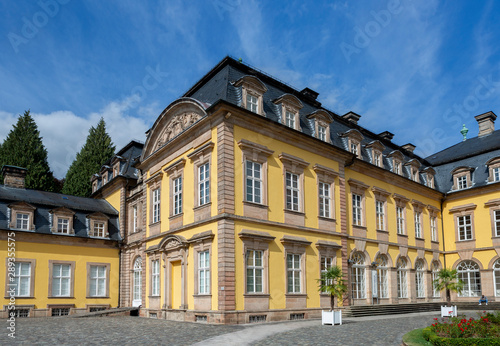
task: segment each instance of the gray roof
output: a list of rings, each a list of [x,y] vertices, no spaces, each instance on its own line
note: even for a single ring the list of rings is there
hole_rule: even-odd
[[[7,202],[17,202],[22,201],[33,204],[55,207],[65,207],[75,211],[78,210],[89,212],[101,212],[110,215],[118,215],[118,211],[114,208],[104,199],[94,199],[61,194],[43,191],[10,187],[4,185],[0,185],[0,201]]]

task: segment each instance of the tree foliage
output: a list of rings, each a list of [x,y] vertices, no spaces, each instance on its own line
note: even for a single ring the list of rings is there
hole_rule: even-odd
[[[332,266],[326,271],[321,274],[321,278],[318,280],[319,284],[319,291],[327,293],[330,295],[330,300],[331,310],[333,310],[335,306],[335,299],[336,297],[339,301],[347,291],[347,287],[344,282],[342,269],[338,266]]]
[[[48,163],[48,158],[47,151],[43,144],[37,125],[28,110],[22,115],[20,115],[17,122],[7,136],[0,148],[0,167],[7,165],[22,167],[27,169],[27,175],[25,181],[25,187],[28,188],[49,191],[54,191],[54,179]],[[2,184],[4,177],[0,177]]]
[[[458,278],[458,274],[456,269],[451,269],[443,268],[438,272],[437,277],[433,282],[435,289],[440,291],[444,289],[446,290],[446,295],[447,303],[449,304],[451,299],[450,292],[451,291],[457,292],[461,292],[465,284]]]
[[[107,133],[104,119],[101,118],[96,127],[91,127],[84,145],[69,168],[66,175],[62,193],[87,197],[92,193],[90,180],[92,175],[99,172],[102,165],[114,155],[115,148],[110,137]]]

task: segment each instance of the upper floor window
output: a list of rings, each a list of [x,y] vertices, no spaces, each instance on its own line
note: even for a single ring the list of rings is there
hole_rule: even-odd
[[[472,226],[471,217],[470,215],[466,215],[464,216],[460,216],[457,218],[458,222],[458,229],[459,239],[460,241],[465,240],[472,240]]]
[[[378,200],[376,200],[376,224],[377,230],[385,230],[385,205],[384,201]]]
[[[295,114],[287,110],[286,112],[285,123],[288,127],[295,129]]]
[[[384,167],[383,160],[382,152],[385,150],[385,146],[379,141],[375,140],[366,145],[367,150],[371,151],[372,164],[373,164],[378,167]]]
[[[246,201],[256,203],[262,203],[262,187],[263,183],[262,178],[262,166],[260,163],[254,162],[247,160],[246,163]]]
[[[59,233],[68,234],[69,232],[69,218],[58,218],[57,231]]]
[[[388,155],[388,158],[392,166],[392,172],[399,175],[403,175],[402,167],[402,163],[404,159],[404,155],[398,150],[395,150]]]
[[[285,217],[287,217],[286,211],[303,212],[304,208],[303,202],[304,200],[304,170],[309,164],[309,163],[297,157],[285,153],[281,153],[279,157],[283,164],[283,170],[285,194],[284,208],[285,210]]]
[[[70,296],[71,280],[71,264],[53,264],[52,271],[52,296],[57,296],[61,297]]]
[[[169,179],[170,192],[169,199],[169,212],[170,216],[174,216],[179,215],[183,213],[183,183],[184,181],[183,176],[185,163],[185,159],[181,158],[183,159],[178,160],[164,169],[164,172],[168,175]]]
[[[94,223],[93,232],[93,236],[96,237],[104,237],[105,235],[105,223],[101,221],[97,221],[95,222]]]
[[[253,76],[248,75],[244,76],[234,83],[235,86],[241,88],[242,103],[241,106],[246,109],[257,114],[264,115],[263,106],[263,94],[267,91],[267,87],[257,78]]]
[[[466,205],[458,206],[454,207],[449,210],[450,213],[454,214],[455,227],[456,231],[456,241],[470,241],[475,239],[474,228],[474,211],[477,206],[474,204],[468,204]]]
[[[10,209],[10,222],[9,226],[11,229],[24,230],[34,230],[34,218],[35,214],[34,212],[36,208],[30,204],[25,202],[15,202],[8,205]]]
[[[362,226],[362,196],[357,194],[352,194],[352,211],[353,225]]]
[[[303,106],[300,100],[296,97],[290,94],[285,94],[272,101],[278,108],[278,113],[281,119],[281,123],[291,128],[296,130],[300,130],[300,124],[299,111]]]
[[[334,203],[335,179],[339,174],[332,169],[318,164],[314,164],[313,169],[317,175],[318,193],[318,203],[319,211],[318,216],[324,218],[335,218],[334,211]]]
[[[102,297],[106,296],[107,292],[107,277],[108,267],[105,265],[89,265],[89,296],[94,297]]]
[[[425,184],[427,187],[434,188],[435,186],[435,178],[434,178],[436,173],[434,169],[430,167],[426,167],[423,171],[425,179]]]
[[[350,152],[354,154],[357,158],[361,159],[361,142],[364,137],[358,130],[352,129],[340,135],[343,137],[347,139],[347,147]]]
[[[500,182],[500,157],[496,157],[487,161],[486,164],[488,168],[488,182]]]
[[[326,126],[318,125],[318,138],[323,141],[327,141],[327,139],[326,134],[327,130]]]
[[[53,233],[66,234],[74,234],[73,225],[73,221],[75,212],[67,208],[63,207],[60,207],[49,211],[52,216],[52,229],[51,229]]]
[[[405,166],[408,166],[409,172],[409,178],[414,181],[416,182],[420,182],[419,175],[419,170],[421,166],[421,163],[416,159],[412,159],[405,163]]]
[[[474,169],[475,168],[461,166],[463,167],[458,167],[454,169],[451,173],[453,177],[453,185],[452,189],[455,190],[460,190],[468,188],[472,186],[472,173]]]
[[[206,204],[210,202],[210,177],[209,164],[208,162],[198,167],[198,182],[199,204],[200,206]]]
[[[94,237],[105,238],[109,237],[108,228],[108,218],[105,214],[98,212],[86,216],[89,219],[88,224],[88,235]]]
[[[210,180],[211,158],[215,144],[212,142],[208,142],[200,147],[187,156],[193,162],[195,179],[194,183],[195,189],[195,208],[206,205],[207,207],[211,200],[210,196],[211,190],[210,186],[211,182]],[[195,214],[208,208],[201,208],[201,210],[195,209]],[[201,214],[206,215],[206,211]]]
[[[330,184],[319,182],[319,216],[329,218],[331,213],[330,210],[331,203]]]
[[[438,241],[437,224],[437,217],[433,216],[431,216],[430,220],[431,236],[431,240],[434,241]]]
[[[31,295],[31,287],[32,273],[31,262],[15,262],[14,268],[13,285],[15,292],[15,296],[20,297],[27,297]]]
[[[173,210],[173,215],[176,215],[182,213],[182,176],[173,180],[173,205],[174,203]]]
[[[30,215],[27,213],[21,213],[21,212],[16,214],[16,228],[22,230],[28,230],[29,228]]]
[[[351,141],[350,144],[350,149],[351,153],[352,153],[357,156],[359,155],[359,143],[354,141]]]
[[[397,215],[397,233],[403,235],[405,234],[405,208],[400,206],[398,206],[396,207]]]
[[[153,217],[152,222],[155,223],[160,221],[160,190],[159,188],[152,190],[152,199],[153,213]]]
[[[418,211],[415,211],[414,215],[415,219],[415,237],[417,238],[421,238],[423,237],[422,232],[422,221],[421,223],[422,216],[422,212]]]
[[[318,110],[310,114],[306,115],[306,118],[311,119],[315,122],[313,123],[314,129],[315,137],[321,140],[326,142],[330,142],[330,125],[333,119],[329,113],[323,110]]]
[[[299,211],[299,200],[300,196],[299,179],[299,175],[288,172],[286,172],[286,209],[294,211]]]
[[[132,232],[135,233],[138,231],[138,206],[136,205],[134,205],[132,211],[133,211],[132,216]]]

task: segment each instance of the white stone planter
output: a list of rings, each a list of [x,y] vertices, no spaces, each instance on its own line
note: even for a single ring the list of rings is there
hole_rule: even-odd
[[[441,306],[441,317],[457,317],[457,306]]]
[[[337,311],[324,311],[323,309],[322,314],[322,325],[329,324],[333,325],[337,324],[341,325],[342,323],[342,312],[341,310]]]

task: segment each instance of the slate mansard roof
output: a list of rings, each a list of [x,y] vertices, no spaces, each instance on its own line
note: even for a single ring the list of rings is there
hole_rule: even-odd
[[[8,210],[10,204],[17,202],[24,202],[35,206],[34,217],[35,233],[51,234],[50,225],[51,215],[51,211],[57,208],[64,207],[69,209],[75,212],[73,226],[76,237],[90,238],[87,231],[87,216],[91,214],[99,212],[109,217],[108,224],[108,232],[111,240],[121,240],[119,230],[118,211],[114,208],[104,199],[94,199],[67,195],[49,192],[0,185],[0,229],[9,230],[8,219],[9,215]]]

